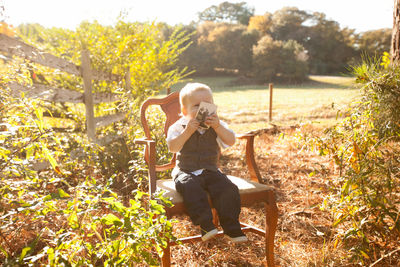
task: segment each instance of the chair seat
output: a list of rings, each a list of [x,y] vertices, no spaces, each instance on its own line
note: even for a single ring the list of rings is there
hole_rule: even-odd
[[[260,192],[271,190],[269,186],[241,178],[235,176],[227,175],[227,176],[239,189],[240,195],[251,193],[255,193]],[[171,202],[175,205],[178,204],[183,203],[183,198],[176,190],[174,181],[171,179],[167,179],[163,180],[157,180],[156,186],[158,191],[163,189],[165,192],[164,197],[170,198]]]

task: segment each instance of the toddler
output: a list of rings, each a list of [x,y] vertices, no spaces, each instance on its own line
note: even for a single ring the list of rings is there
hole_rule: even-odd
[[[181,118],[169,128],[167,136],[167,143],[170,151],[177,154],[176,166],[172,173],[177,191],[182,195],[186,209],[193,223],[200,226],[203,241],[213,238],[218,232],[212,220],[212,214],[208,199],[208,195],[218,214],[219,220],[225,234],[235,243],[246,242],[247,238],[242,231],[239,223],[240,205],[240,197],[238,189],[218,168],[217,164],[219,158],[220,148],[226,148],[235,144],[235,133],[229,129],[226,123],[220,120],[216,112],[206,118],[205,123],[209,128],[202,128],[195,117],[201,102],[213,103],[212,91],[207,85],[199,83],[188,83],[180,92]]]

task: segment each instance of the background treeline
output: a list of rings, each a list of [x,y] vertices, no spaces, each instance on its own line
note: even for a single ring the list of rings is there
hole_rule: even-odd
[[[391,29],[381,29],[358,33],[353,29],[341,28],[338,22],[328,19],[324,13],[316,12],[312,13],[293,7],[285,7],[273,13],[266,12],[262,15],[254,15],[254,8],[248,7],[245,2],[237,3],[224,2],[218,6],[211,6],[198,14],[199,20],[183,26],[185,30],[191,33],[191,46],[181,56],[178,65],[183,66],[188,66],[190,70],[195,70],[197,75],[221,74],[221,71],[232,72],[263,82],[274,80],[279,80],[287,82],[303,80],[310,74],[338,74],[347,72],[348,65],[360,63],[362,55],[375,56],[381,56],[383,52],[390,50]],[[174,27],[165,24],[163,32],[166,39],[175,27]]]
[[[224,2],[217,6],[212,6],[198,13],[198,19],[187,25],[178,25],[172,26],[165,23],[156,23],[156,27],[160,29],[159,41],[169,41],[176,31],[182,31],[190,37],[183,45],[188,47],[179,57],[177,67],[181,69],[187,67],[199,76],[211,75],[232,74],[238,75],[248,83],[250,79],[255,82],[261,82],[280,81],[288,83],[306,80],[308,74],[340,74],[347,73],[348,66],[360,63],[363,56],[380,57],[384,51],[390,51],[391,32],[389,28],[356,33],[355,29],[341,28],[338,22],[326,18],[325,13],[315,12],[311,13],[294,7],[285,7],[273,13],[266,12],[262,15],[254,15],[254,8],[249,7],[245,2],[235,3]],[[18,30],[21,35],[40,42],[45,29],[39,25],[19,25]],[[46,29],[46,31],[65,31],[61,29]]]

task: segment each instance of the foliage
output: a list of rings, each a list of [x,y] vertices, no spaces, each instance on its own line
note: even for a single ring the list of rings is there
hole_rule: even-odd
[[[400,131],[400,115],[398,111],[400,110],[400,85],[399,81],[400,69],[398,65],[390,65],[389,53],[385,52],[380,63],[377,58],[371,59],[365,59],[363,63],[358,66],[352,68],[352,72],[356,75],[356,81],[363,85],[364,101],[369,102],[370,108],[373,112],[373,117],[374,127],[378,134],[379,138],[394,136]]]
[[[306,34],[307,22],[312,19],[312,15],[305,11],[299,9],[295,7],[286,7],[276,11],[272,14],[272,18],[271,35],[275,40],[280,40],[284,41],[291,40],[295,40],[302,43]]]
[[[119,111],[131,111],[139,108],[141,102],[149,96],[169,87],[186,75],[186,68],[178,69],[174,67],[180,54],[187,48],[188,37],[185,32],[178,28],[169,36],[167,40],[162,40],[161,27],[155,24],[127,23],[119,20],[115,26],[103,26],[96,22],[92,23],[84,22],[74,31],[56,28],[47,29],[37,25],[19,25],[20,36],[26,41],[41,49],[80,65],[82,49],[89,49],[91,57],[91,64],[94,69],[116,74],[122,77],[129,71],[131,78],[131,86],[127,89],[123,81],[113,82],[95,81],[94,86],[94,92],[110,92],[119,94],[123,100],[119,103],[113,104],[99,104],[96,109],[95,116],[108,115],[100,110]],[[36,71],[43,74],[51,85],[74,90],[82,90],[82,83],[80,79],[71,75],[60,75],[57,70],[39,67],[31,63],[31,68],[35,68]],[[64,113],[72,113],[79,117],[77,121],[83,121],[84,114],[73,108],[69,108]]]
[[[346,65],[350,63],[356,56],[354,39],[356,38],[353,30],[346,29],[340,29],[339,24],[335,21],[327,20],[325,14],[321,13],[314,13],[312,26],[307,29],[308,38],[302,43],[308,52],[310,63],[310,72],[322,74],[343,72],[346,71]]]
[[[398,66],[389,66],[382,68],[378,62],[368,61],[353,68],[358,81],[362,86],[363,97],[360,102],[348,111],[348,116],[340,123],[326,130],[326,136],[318,138],[310,138],[304,137],[312,147],[318,149],[321,155],[329,155],[340,168],[340,177],[330,179],[332,187],[332,193],[324,202],[324,207],[332,212],[334,219],[333,226],[341,227],[342,231],[337,232],[337,241],[341,238],[350,249],[352,260],[364,265],[371,261],[375,255],[380,255],[399,246],[398,242],[400,229],[399,211],[400,207],[400,150],[399,141],[400,133],[399,102],[400,98],[399,83],[400,70]]]
[[[253,70],[254,76],[258,81],[263,82],[276,81],[277,79],[288,82],[299,81],[306,79],[307,73],[307,58],[303,46],[292,40],[285,42],[273,40],[270,36],[266,35],[258,41],[257,45],[253,47]]]
[[[40,48],[79,64],[81,48],[86,47],[91,51],[92,67],[122,75],[128,66],[131,72],[132,88],[126,90],[122,83],[95,83],[95,91],[118,92],[122,95],[122,101],[111,108],[131,111],[130,121],[102,129],[102,132],[113,133],[121,137],[109,145],[101,146],[89,143],[83,133],[57,133],[45,121],[44,114],[52,114],[54,105],[12,94],[7,84],[12,81],[25,85],[32,84],[32,70],[44,76],[47,84],[81,91],[82,84],[79,78],[15,58],[8,58],[0,63],[0,178],[0,213],[1,219],[0,242],[0,261],[6,265],[47,265],[52,266],[115,265],[133,266],[138,263],[156,265],[167,239],[175,240],[171,233],[171,221],[167,220],[163,205],[172,205],[160,192],[152,197],[143,192],[147,187],[142,152],[133,144],[133,140],[142,134],[137,118],[138,108],[143,99],[174,83],[181,78],[184,72],[173,68],[178,56],[185,48],[186,32],[176,31],[166,41],[160,40],[159,31],[156,25],[140,25],[120,22],[114,27],[107,27],[96,24],[83,23],[76,32],[60,29],[46,29],[38,25],[24,25],[19,28],[25,40]],[[79,109],[69,105],[70,111],[79,113]],[[104,107],[100,105],[96,107],[97,116]]]
[[[267,12],[263,15],[260,15],[252,16],[249,21],[248,30],[256,30],[260,32],[262,36],[263,36],[267,34],[271,34],[272,18],[272,14]]]
[[[213,6],[207,8],[203,11],[198,14],[200,21],[209,21],[224,22],[239,23],[245,25],[247,25],[251,16],[254,14],[254,8],[248,7],[246,3],[247,2],[232,3],[225,1],[217,6],[213,5]]]
[[[238,69],[240,73],[246,73],[251,70],[252,60],[252,47],[256,42],[258,36],[256,32],[249,32],[245,26],[241,26],[226,24],[217,24],[215,28],[202,40],[200,44],[207,49],[212,56],[215,63],[215,67],[227,69]],[[232,51],[237,51],[237,53],[232,53]]]
[[[276,11],[272,14],[267,12],[263,15],[250,16],[246,32],[242,30],[242,35],[238,41],[240,25],[233,21],[218,19],[224,17],[224,12],[216,6],[212,6],[199,15],[211,18],[202,20],[197,24],[188,25],[195,34],[192,39],[191,47],[183,53],[181,60],[182,65],[188,66],[189,70],[195,70],[198,75],[209,75],[214,73],[214,69],[239,69],[239,75],[249,76],[253,70],[247,68],[254,63],[247,56],[257,57],[248,50],[249,43],[254,44],[267,35],[275,41],[287,42],[293,40],[303,46],[308,62],[308,71],[312,74],[334,74],[347,72],[347,67],[360,61],[360,53],[368,53],[373,54],[375,50],[379,52],[388,47],[390,29],[385,29],[357,34],[354,29],[341,28],[336,21],[327,19],[325,13],[313,12],[313,13],[293,7],[286,7]],[[295,69],[299,66],[295,64],[289,68]],[[224,55],[230,54],[231,58]],[[225,46],[225,51],[221,48]]]
[[[385,51],[389,51],[390,49],[392,34],[392,29],[384,29],[372,30],[364,32],[359,34],[357,40],[358,49],[361,53],[369,55],[371,57],[382,55]]]

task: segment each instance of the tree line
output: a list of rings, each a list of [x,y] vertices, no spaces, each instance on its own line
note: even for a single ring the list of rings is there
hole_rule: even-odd
[[[374,30],[358,33],[353,29],[341,28],[338,22],[328,19],[324,13],[303,11],[295,7],[285,7],[273,13],[266,12],[262,15],[254,15],[254,8],[247,6],[245,2],[237,3],[224,2],[217,6],[212,6],[199,13],[197,22],[193,22],[188,25],[172,26],[164,24],[164,38],[168,38],[169,34],[179,27],[191,34],[190,47],[180,56],[179,65],[188,67],[199,75],[210,75],[222,70],[226,72],[233,72],[263,82],[274,80],[297,81],[305,79],[308,74],[335,74],[346,73],[349,65],[357,64],[364,57],[379,57],[386,51],[390,51],[391,29],[384,29]]]
[[[159,41],[168,41],[179,31],[190,38],[181,47],[188,47],[179,56],[176,66],[181,69],[186,67],[196,75],[203,76],[208,75],[233,74],[259,82],[281,81],[286,82],[296,82],[306,80],[308,74],[341,74],[349,72],[347,67],[361,62],[362,57],[380,57],[386,51],[390,51],[391,29],[379,29],[358,33],[353,29],[341,28],[338,22],[326,18],[325,13],[304,11],[294,7],[285,7],[273,13],[266,12],[262,15],[254,15],[254,8],[248,6],[245,2],[235,3],[224,2],[219,5],[214,5],[198,13],[198,20],[186,25],[176,25],[172,26],[165,23],[155,23],[156,27],[160,29]],[[49,32],[39,25],[21,25],[17,28],[20,35],[46,42],[46,40],[40,40],[41,31]],[[62,30],[53,28],[55,32]]]

